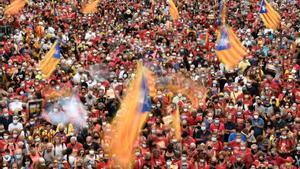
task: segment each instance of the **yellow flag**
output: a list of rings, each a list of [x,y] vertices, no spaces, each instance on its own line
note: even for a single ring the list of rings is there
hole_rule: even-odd
[[[173,116],[173,120],[172,125],[173,123],[173,127],[175,130],[175,138],[178,140],[182,139],[181,138],[181,133],[180,118],[180,114],[178,106],[177,106],[176,110]]]
[[[171,0],[167,1],[169,2],[169,10],[171,17],[172,15],[173,21],[176,21],[178,19],[179,15],[178,10],[174,2],[172,1],[174,0]]]
[[[216,46],[216,54],[221,62],[225,65],[227,69],[230,69],[238,65],[238,64],[243,58],[246,54],[247,54],[246,49],[241,43],[235,34],[229,26],[223,25],[223,27],[221,29],[219,35],[218,33],[218,38]]]
[[[262,19],[264,23],[267,28],[275,30],[276,29],[280,26],[280,22],[281,18],[279,14],[277,13],[267,1],[268,0],[262,0],[260,10],[259,12]]]
[[[111,140],[110,144],[109,151],[114,160],[114,163],[121,166],[123,168],[130,168],[131,163],[133,158],[134,145],[137,140],[143,126],[147,118],[148,113],[151,109],[151,100],[149,96],[149,89],[148,85],[147,78],[144,73],[143,66],[139,65],[137,70],[135,79],[132,81],[131,85],[127,91],[127,94],[123,100],[122,99],[121,107],[112,123],[112,131],[110,136]]]
[[[5,8],[5,10],[4,14],[7,15],[15,15],[19,13],[19,11],[23,9],[24,7],[28,2],[28,0],[17,0],[13,1],[10,5]]]
[[[101,0],[92,0],[92,2],[90,2],[83,7],[82,12],[83,13],[87,14],[88,13],[96,13],[97,12],[97,8],[98,4],[100,1]]]
[[[53,72],[56,68],[56,67],[60,60],[60,46],[56,41],[51,48],[45,56],[43,60],[40,62],[39,69],[40,69],[43,76],[43,77],[47,78],[50,77]]]

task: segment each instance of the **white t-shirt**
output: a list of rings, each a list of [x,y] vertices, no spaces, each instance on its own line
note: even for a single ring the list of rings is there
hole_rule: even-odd
[[[73,155],[69,155],[69,159],[67,159],[67,155],[66,155],[62,158],[67,161],[69,162],[67,163],[69,163],[71,167],[75,167],[76,156],[75,158]]]
[[[60,144],[58,145],[54,145],[54,153],[55,157],[59,158],[57,159],[62,159],[63,155],[63,151],[66,149],[66,145],[64,144]]]
[[[10,123],[8,127],[8,131],[10,132],[14,130],[15,129],[19,130],[23,130],[23,125],[19,122],[15,124],[14,123]]]

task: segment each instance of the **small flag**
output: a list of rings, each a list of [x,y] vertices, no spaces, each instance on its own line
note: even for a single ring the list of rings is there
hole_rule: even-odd
[[[178,10],[174,2],[172,1],[174,0],[168,0],[169,6],[169,10],[170,14],[172,17],[174,22],[178,19],[179,15]]]
[[[111,132],[110,153],[114,157],[115,163],[119,165],[123,168],[130,168],[131,160],[133,159],[133,155],[134,145],[137,140],[143,126],[147,118],[148,113],[151,109],[151,100],[149,94],[149,89],[147,79],[145,76],[144,71],[142,65],[138,65],[137,74],[136,78],[132,81],[131,85],[128,90],[126,95],[121,104],[121,107],[112,123],[112,128],[115,130]]]
[[[226,4],[225,0],[220,0],[219,5],[219,13],[217,19],[217,25],[222,25],[220,24],[225,23],[226,15]]]
[[[181,134],[180,119],[180,114],[179,109],[177,104],[176,109],[176,110],[173,116],[173,120],[172,125],[173,123],[173,127],[175,130],[175,138],[178,140],[182,139],[181,138]]]
[[[231,28],[224,25],[221,29],[222,29],[220,34],[219,34],[216,46],[216,54],[221,62],[225,64],[226,68],[228,68],[230,69],[237,65],[243,58],[246,54],[247,54],[246,49],[241,43]]]
[[[21,11],[28,2],[28,0],[16,0],[14,1],[13,1],[10,5],[5,8],[5,10],[4,14],[7,15],[15,15],[19,13],[19,11]]]
[[[56,66],[59,62],[61,57],[60,52],[60,45],[56,42],[55,42],[44,58],[40,63],[39,69],[41,70],[43,77],[47,78],[51,76],[52,72],[56,69]]]
[[[262,0],[260,10],[259,12],[262,19],[264,23],[267,28],[275,30],[276,29],[280,26],[280,22],[281,18],[279,14],[277,13],[267,1],[268,0]]]
[[[86,14],[91,13],[96,13],[97,12],[97,8],[98,4],[100,1],[101,0],[92,0],[92,3],[91,1],[83,7],[82,12],[82,13]]]

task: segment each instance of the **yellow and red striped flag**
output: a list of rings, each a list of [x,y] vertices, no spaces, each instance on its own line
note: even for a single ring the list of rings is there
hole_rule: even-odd
[[[60,54],[60,46],[56,41],[51,48],[45,56],[44,58],[40,63],[39,69],[40,69],[43,76],[43,77],[47,78],[50,77],[53,72],[56,68],[56,67],[59,62],[61,57]]]
[[[19,13],[19,11],[23,9],[24,7],[28,2],[28,0],[14,0],[10,5],[5,8],[5,12],[3,13],[6,15],[15,15]]]
[[[132,81],[131,85],[127,91],[127,94],[123,100],[122,99],[121,107],[112,123],[112,129],[114,129],[111,133],[110,137],[111,139],[110,144],[109,151],[114,160],[114,163],[121,166],[123,168],[130,168],[131,163],[133,158],[134,145],[137,140],[140,133],[145,122],[147,118],[148,113],[151,109],[151,100],[149,94],[149,90],[148,81],[142,65],[138,65],[138,67],[135,79]]]
[[[280,22],[281,18],[280,16],[272,7],[267,1],[268,0],[262,0],[259,13],[264,23],[267,28],[275,30],[276,29],[280,26]]]
[[[172,1],[174,0],[168,0],[169,6],[169,10],[170,14],[172,17],[173,21],[176,21],[178,19],[179,15],[178,9],[177,8],[174,2]]]
[[[97,8],[98,4],[100,1],[101,0],[91,0],[88,4],[84,5],[84,7],[82,9],[82,13],[88,14],[89,13],[95,13],[97,12]]]
[[[243,58],[247,53],[247,49],[243,46],[233,31],[229,26],[223,25],[218,36],[218,38],[216,46],[216,54],[221,62],[225,65],[227,69],[230,69],[236,66]]]

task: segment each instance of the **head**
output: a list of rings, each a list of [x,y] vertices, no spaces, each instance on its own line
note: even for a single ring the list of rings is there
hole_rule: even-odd
[[[60,144],[61,142],[61,138],[59,137],[55,137],[54,141],[56,145],[57,144]]]
[[[17,124],[19,119],[18,116],[13,116],[13,124]]]
[[[71,136],[70,142],[73,146],[74,145],[77,143],[77,139],[74,135],[72,138]]]
[[[220,120],[221,119],[217,118],[214,120],[214,124],[217,126],[221,125],[220,124]]]
[[[22,160],[23,156],[22,154],[22,150],[21,149],[17,149],[15,152],[15,158],[18,160]]]
[[[46,148],[48,152],[51,152],[53,148],[53,144],[51,143],[47,143]]]
[[[259,117],[259,113],[258,112],[254,112],[253,117],[256,121]]]

